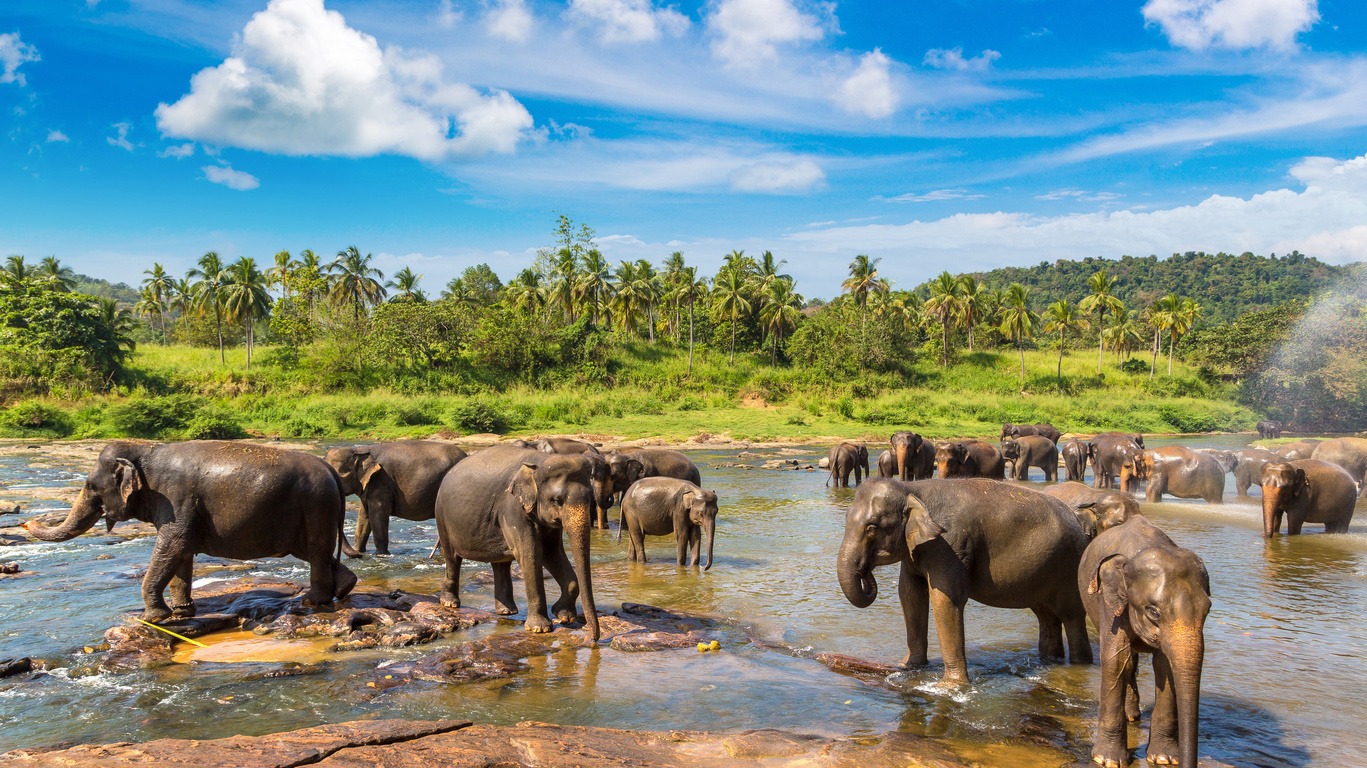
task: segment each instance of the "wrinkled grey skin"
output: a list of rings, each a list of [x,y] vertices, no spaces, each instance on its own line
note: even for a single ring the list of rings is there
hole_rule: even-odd
[[[1064,463],[1066,481],[1084,481],[1086,468],[1088,464],[1090,445],[1076,438],[1072,438],[1060,448]]]
[[[1222,504],[1226,473],[1214,457],[1182,446],[1165,446],[1147,450],[1143,453],[1144,470],[1147,477],[1146,500],[1151,503],[1159,503],[1165,494],[1187,499],[1200,498],[1211,504]]]
[[[1143,475],[1143,445],[1131,434],[1106,433],[1095,436],[1090,442],[1090,455],[1093,472],[1093,488],[1108,489],[1116,487],[1118,477],[1120,490],[1135,492]]]
[[[630,487],[622,501],[623,525],[628,531],[628,560],[647,562],[644,536],[649,535],[675,535],[677,551],[676,564],[698,566],[704,535],[706,539],[707,558],[703,570],[711,569],[716,518],[718,511],[717,496],[714,491],[703,489],[691,482],[667,477],[644,478]]]
[[[1004,423],[1002,429],[1000,438],[1004,439],[1008,437],[1041,436],[1045,437],[1055,444],[1059,441],[1062,433],[1050,423],[1038,423],[1033,425]]]
[[[1338,465],[1314,459],[1266,463],[1262,472],[1264,536],[1270,538],[1279,532],[1283,515],[1287,517],[1287,535],[1299,535],[1304,523],[1324,523],[1326,533],[1343,533],[1348,531],[1357,501],[1357,489],[1352,477]]]
[[[934,443],[936,464],[940,478],[975,477],[994,479],[1005,479],[1005,463],[1000,451],[991,444],[975,440],[939,440]]]
[[[1316,439],[1303,439],[1274,448],[1273,452],[1288,460],[1312,459],[1315,449],[1324,441]]]
[[[1116,526],[1141,513],[1138,503],[1129,493],[1096,489],[1076,481],[1069,481],[1042,489],[1045,493],[1060,499],[1072,508],[1089,540],[1108,529]]]
[[[1316,446],[1311,458],[1341,466],[1361,487],[1361,492],[1367,496],[1367,439],[1347,437],[1327,440]]]
[[[933,447],[926,451],[926,441],[916,432],[903,430],[894,433],[890,436],[891,475],[882,476],[895,476],[903,480],[928,479],[934,471]],[[880,456],[880,475],[883,470]],[[925,459],[928,454],[930,460]]]
[[[1063,660],[1066,629],[1069,657],[1076,663],[1092,662],[1082,603],[1072,579],[1059,576],[1074,573],[1087,541],[1073,511],[1064,502],[1028,488],[981,479],[928,480],[909,483],[894,479],[874,478],[859,488],[846,517],[845,531],[837,562],[837,574],[843,593],[855,607],[868,607],[878,595],[874,567],[900,563],[899,593],[905,625],[908,649],[903,666],[924,666],[927,662],[929,611],[933,609],[945,668],[944,681],[958,685],[967,682],[963,611],[969,598],[992,607],[1032,609],[1038,619],[1040,656],[1047,660]]]
[[[1261,439],[1280,438],[1283,430],[1283,426],[1281,422],[1273,420],[1265,420],[1257,422],[1256,430]]]
[[[494,576],[495,611],[506,616],[517,612],[511,581],[511,562],[516,559],[522,567],[528,605],[525,630],[538,633],[550,631],[542,568],[550,572],[560,587],[561,597],[551,609],[560,623],[574,622],[576,602],[582,587],[586,628],[595,642],[600,636],[590,568],[589,539],[594,509],[593,464],[604,466],[599,455],[561,455],[510,446],[496,446],[475,453],[448,472],[439,489],[435,508],[440,547],[446,561],[445,576],[439,598],[443,605],[459,607],[460,570],[463,558],[492,563]],[[565,555],[564,537],[568,536],[575,563]]]
[[[869,475],[869,461],[867,447],[863,445],[850,442],[842,442],[831,448],[828,458],[829,466],[829,475],[826,483],[828,487],[834,479],[836,487],[849,487],[849,477],[853,473],[856,486],[861,482],[863,476]]]
[[[547,453],[570,455],[585,453],[600,454],[598,448],[587,442],[565,437],[550,437],[537,440],[530,444],[531,448]]]
[[[1009,437],[1002,440],[1002,456],[1008,467],[1008,474],[1013,480],[1027,481],[1030,466],[1038,467],[1044,471],[1046,481],[1052,483],[1057,481],[1058,449],[1053,441],[1043,435],[1030,435],[1021,437]]]
[[[1093,761],[1107,768],[1122,768],[1129,765],[1127,720],[1138,721],[1140,714],[1136,677],[1139,653],[1152,653],[1156,690],[1147,753],[1150,764],[1196,766],[1199,734],[1200,685],[1204,656],[1204,623],[1211,607],[1209,576],[1199,556],[1179,546],[1141,515],[1098,535],[1085,552],[1076,577],[1089,618],[1098,630],[1102,671],[1098,724],[1093,749]]]
[[[1236,494],[1242,498],[1249,498],[1248,489],[1254,485],[1261,485],[1262,470],[1266,464],[1284,462],[1285,458],[1273,452],[1262,449],[1242,449],[1234,452],[1235,462],[1233,472]]]
[[[104,448],[65,521],[54,528],[31,522],[25,526],[32,535],[44,541],[65,541],[86,532],[103,516],[111,530],[117,521],[136,519],[153,524],[158,532],[142,587],[145,609],[142,618],[150,622],[195,615],[190,586],[195,554],[242,560],[291,555],[310,564],[310,586],[303,599],[307,604],[324,605],[349,593],[357,577],[340,562],[338,552],[343,536],[344,503],[337,474],[322,460],[306,453],[224,441],[192,441],[170,444],[116,440]],[[162,593],[170,586],[172,605],[168,607]]]
[[[344,496],[357,495],[361,501],[355,537],[355,552],[364,552],[372,529],[375,537],[376,555],[389,555],[389,523],[392,516],[417,521],[434,519],[437,490],[446,473],[467,455],[465,451],[448,443],[420,440],[403,440],[371,445],[335,448],[328,451],[324,459],[338,473]]]

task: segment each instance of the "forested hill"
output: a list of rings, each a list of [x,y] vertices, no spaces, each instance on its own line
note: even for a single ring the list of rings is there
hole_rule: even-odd
[[[73,292],[107,298],[112,298],[123,304],[136,304],[140,299],[138,290],[122,282],[116,283],[111,283],[106,280],[77,273],[73,277],[74,283]]]
[[[1292,299],[1307,298],[1354,272],[1367,272],[1362,265],[1333,266],[1294,251],[1290,255],[1264,257],[1245,252],[1239,256],[1223,253],[1186,252],[1166,258],[1125,256],[1119,259],[1089,258],[1079,261],[1061,260],[1026,268],[1008,267],[974,275],[988,286],[997,290],[1018,282],[1028,287],[1037,304],[1066,299],[1075,302],[1088,295],[1087,278],[1102,268],[1118,280],[1114,293],[1132,309],[1141,309],[1170,292],[1199,302],[1204,323],[1229,323],[1248,311],[1268,308]]]

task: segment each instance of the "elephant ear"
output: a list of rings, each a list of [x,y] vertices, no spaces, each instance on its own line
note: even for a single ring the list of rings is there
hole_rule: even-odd
[[[145,487],[141,474],[133,463],[125,458],[117,458],[115,472],[119,482],[121,497],[125,504],[133,494],[141,490]]]
[[[514,496],[522,507],[525,513],[530,516],[535,508],[538,494],[538,488],[536,478],[536,464],[524,463],[512,480],[507,491]]]
[[[921,501],[914,496],[908,495],[905,507],[905,535],[909,551],[913,551],[918,546],[936,538],[946,531],[932,519],[927,509]]]
[[[636,459],[629,459],[627,462],[627,468],[626,472],[629,484],[633,483],[642,478],[645,473],[645,468],[643,463]]]
[[[383,468],[374,458],[371,454],[365,453],[357,456],[359,463],[359,480],[362,490],[366,489],[369,484],[378,472],[380,472]]]
[[[1107,611],[1114,617],[1120,617],[1128,607],[1128,579],[1126,575],[1127,557],[1114,553],[1102,559],[1088,587],[1088,594],[1101,594]]]
[[[1309,490],[1311,483],[1303,468],[1297,468],[1296,471],[1293,498],[1297,498],[1305,492]]]
[[[1084,531],[1085,535],[1090,539],[1096,537],[1097,517],[1094,507],[1096,502],[1091,502],[1086,504],[1078,506],[1075,510],[1075,514]]]

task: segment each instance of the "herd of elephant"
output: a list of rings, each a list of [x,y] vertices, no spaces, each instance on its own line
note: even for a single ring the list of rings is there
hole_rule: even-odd
[[[1306,522],[1323,522],[1329,531],[1346,531],[1367,465],[1367,439],[1303,441],[1269,451],[1194,451],[1181,447],[1145,449],[1141,434],[1111,433],[1066,441],[1051,425],[1004,425],[1000,446],[977,440],[928,441],[911,431],[896,432],[877,462],[879,477],[860,483],[870,464],[866,446],[847,442],[834,446],[828,458],[834,482],[847,487],[850,473],[858,487],[848,512],[836,570],[839,586],[852,605],[866,608],[877,596],[874,567],[898,563],[908,651],[903,666],[926,665],[929,612],[933,609],[947,684],[967,681],[963,611],[968,599],[996,607],[1030,609],[1037,618],[1042,659],[1069,660],[1092,663],[1086,618],[1098,629],[1103,670],[1100,715],[1093,759],[1106,767],[1127,765],[1126,721],[1138,720],[1137,653],[1152,653],[1157,689],[1147,759],[1156,764],[1195,765],[1205,617],[1211,607],[1209,577],[1199,556],[1178,546],[1143,516],[1131,492],[1146,480],[1148,501],[1173,496],[1221,501],[1226,473],[1233,471],[1241,495],[1255,481],[1263,487],[1264,533],[1274,535],[1285,513],[1291,535]],[[580,440],[552,438],[494,446],[469,454],[445,442],[413,440],[333,449],[323,458],[297,451],[229,441],[113,442],[104,448],[65,520],[56,526],[26,525],[36,539],[65,542],[104,520],[110,529],[121,520],[140,519],[158,528],[151,560],[143,581],[144,621],[194,616],[190,589],[195,554],[236,559],[294,556],[311,565],[305,604],[324,605],[346,596],[358,581],[341,556],[360,557],[373,533],[377,554],[389,554],[389,519],[435,520],[446,569],[438,599],[458,608],[463,559],[492,564],[496,613],[517,614],[510,565],[521,564],[527,603],[525,630],[537,633],[577,621],[581,593],[585,631],[596,641],[600,635],[589,557],[591,527],[608,528],[607,511],[619,503],[629,559],[645,561],[645,535],[675,535],[678,565],[699,565],[704,539],[711,567],[717,510],[717,493],[702,488],[698,467],[681,452],[655,448],[604,452]],[[1008,472],[1019,481],[1036,465],[1054,482],[1061,454],[1068,481],[1044,488],[1004,482]],[[353,547],[344,534],[345,499],[354,494],[362,501]],[[547,610],[543,572],[557,580],[561,597]],[[1093,485],[1080,482],[1090,464]]]

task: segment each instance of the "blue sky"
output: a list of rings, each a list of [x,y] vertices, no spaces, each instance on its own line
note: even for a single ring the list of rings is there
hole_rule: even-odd
[[[180,274],[207,250],[269,262],[275,251],[311,248],[327,257],[354,243],[388,274],[407,264],[433,293],[468,265],[486,261],[508,279],[548,243],[557,213],[591,225],[610,259],[660,259],[675,249],[709,270],[731,249],[774,250],[807,296],[833,296],[854,254],[879,256],[883,275],[908,288],[933,275],[1063,258],[1199,251],[1303,252],[1337,263],[1364,259],[1367,234],[1367,4],[1346,0],[968,0],[912,1],[711,0],[671,4],[642,0],[5,0],[0,12],[0,254],[54,255],[83,273],[134,283],[154,260]]]

